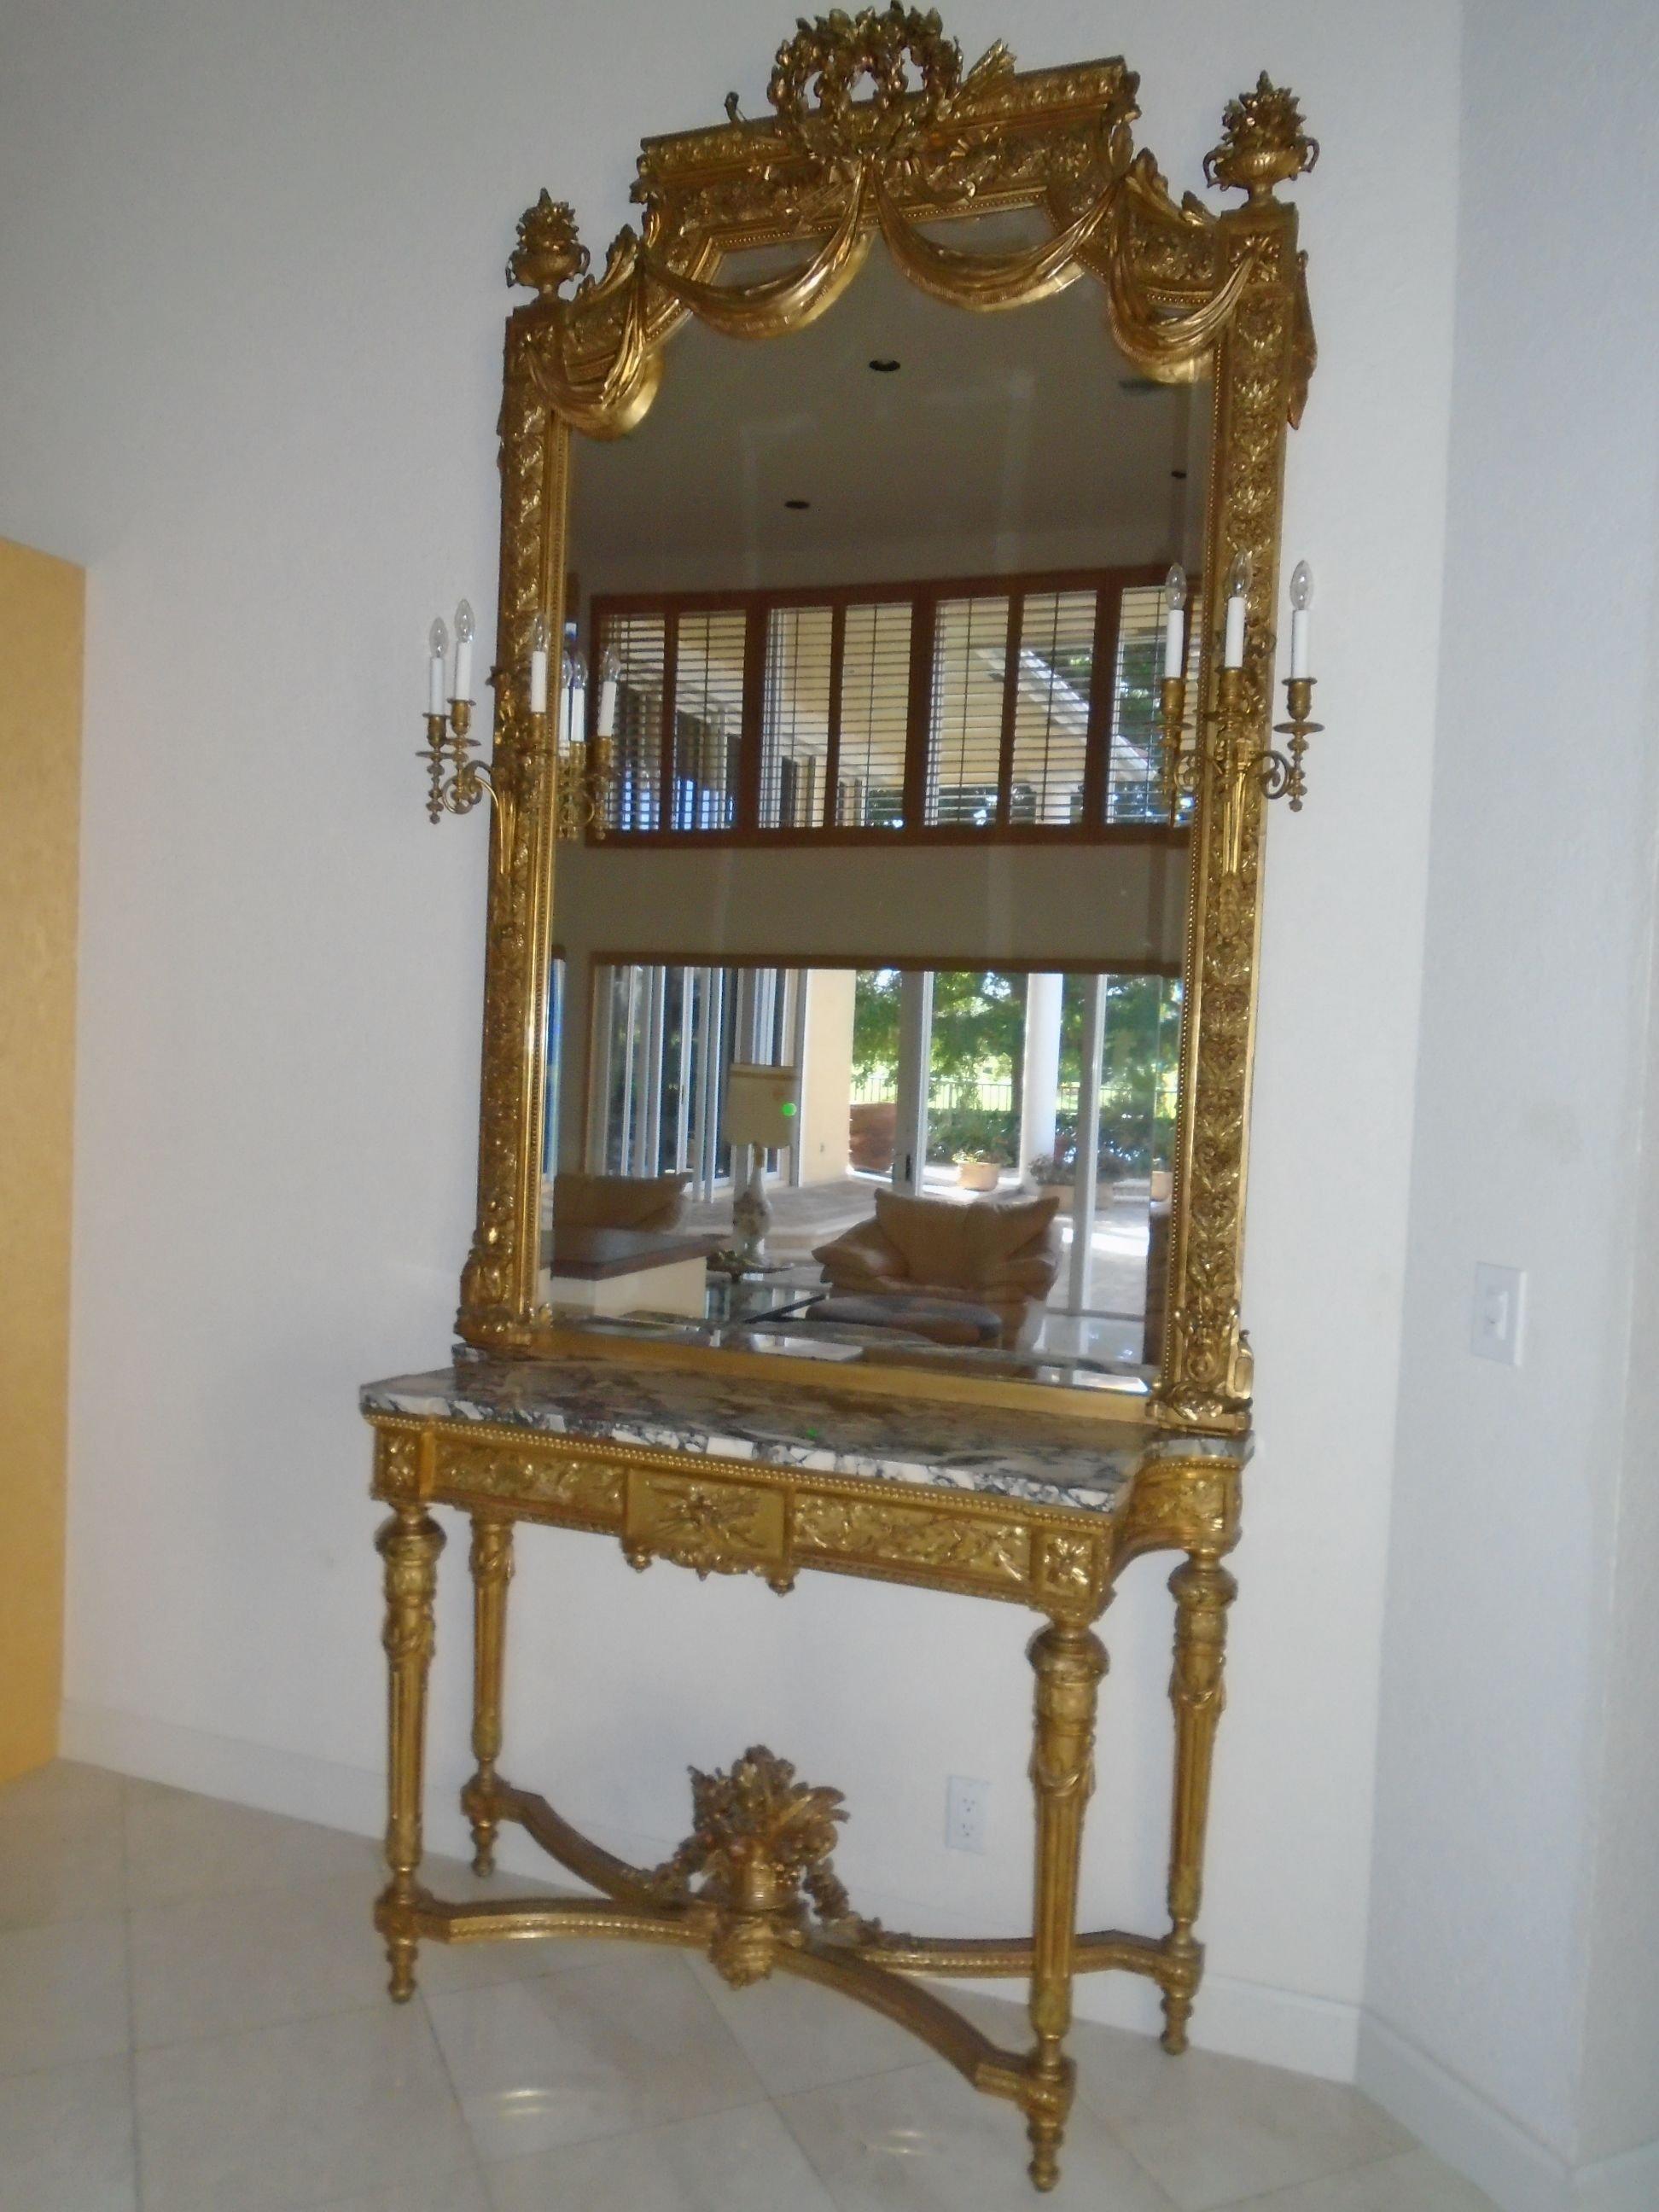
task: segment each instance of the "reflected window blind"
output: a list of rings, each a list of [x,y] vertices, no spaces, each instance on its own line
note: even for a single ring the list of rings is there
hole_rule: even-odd
[[[1007,818],[1016,823],[1073,824],[1084,819],[1098,596],[1094,589],[1027,593],[1020,608],[1010,751]]]
[[[1121,592],[1111,704],[1111,736],[1105,817],[1109,823],[1165,820],[1158,732],[1167,599],[1163,584],[1129,586]],[[1191,743],[1198,693],[1199,665],[1203,630],[1203,605],[1195,594],[1188,600],[1187,628],[1188,723],[1183,742]],[[1182,801],[1182,819],[1190,811],[1190,801]]]
[[[786,606],[768,610],[762,740],[760,822],[763,828],[817,828],[823,825],[834,720],[832,699],[836,612],[830,605]]]
[[[741,609],[680,612],[675,619],[673,774],[668,827],[682,832],[726,830],[736,823],[743,717],[746,616]]]
[[[611,645],[621,662],[611,823],[619,833],[790,838],[831,831],[903,830],[913,836],[1084,834],[1164,817],[1158,737],[1164,593],[1151,571],[1098,569],[986,580],[683,596],[595,602],[595,657]],[[1190,709],[1195,711],[1202,618],[1195,605],[1189,626]]]
[[[847,605],[838,721],[839,738],[835,772],[835,821],[841,827],[902,828],[903,824],[913,607],[908,600]]]
[[[998,819],[1012,600],[1006,593],[940,600],[935,617],[925,822],[930,826],[988,827]]]
[[[618,830],[652,830],[660,826],[659,799],[663,706],[669,618],[664,612],[610,614],[602,625],[594,660],[608,647],[618,659],[618,680],[613,749],[614,780],[611,798],[611,824]],[[592,684],[590,692],[596,700],[599,686]]]

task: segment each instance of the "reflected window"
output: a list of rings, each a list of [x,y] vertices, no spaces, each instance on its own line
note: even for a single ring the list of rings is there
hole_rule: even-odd
[[[1148,570],[1106,570],[955,588],[944,582],[594,601],[591,656],[614,652],[620,669],[610,826],[613,834],[798,838],[845,832],[906,831],[921,836],[1088,835],[1164,818],[1158,737],[1164,599],[1162,580]],[[1195,616],[1188,630],[1194,700],[1202,623]]]

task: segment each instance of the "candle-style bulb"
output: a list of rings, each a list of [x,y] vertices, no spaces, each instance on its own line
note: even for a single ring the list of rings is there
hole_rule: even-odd
[[[1165,580],[1165,595],[1168,606],[1176,610],[1185,609],[1188,597],[1188,580],[1184,569],[1179,562],[1170,565]]]
[[[1308,562],[1302,560],[1297,562],[1290,580],[1290,599],[1293,610],[1304,612],[1310,606],[1313,594],[1313,575]]]
[[[428,717],[446,715],[447,710],[445,692],[446,666],[449,634],[441,616],[434,619],[428,632]]]
[[[454,619],[456,640],[459,644],[470,644],[475,636],[476,626],[474,615],[469,602],[462,598],[456,609]]]
[[[538,609],[532,620],[530,633],[529,675],[529,705],[532,714],[544,714],[547,709],[548,668],[550,631],[544,612]]]
[[[1249,556],[1242,549],[1235,554],[1229,568],[1226,580],[1226,595],[1230,599],[1248,597],[1251,578],[1251,564]]]

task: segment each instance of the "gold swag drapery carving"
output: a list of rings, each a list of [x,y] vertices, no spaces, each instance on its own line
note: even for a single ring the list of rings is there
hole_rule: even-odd
[[[780,50],[769,91],[775,118],[749,125],[728,101],[731,132],[768,142],[763,161],[754,149],[742,193],[720,182],[729,133],[710,132],[708,166],[665,188],[647,147],[638,191],[647,205],[641,233],[626,227],[612,244],[602,276],[591,278],[569,209],[544,195],[522,221],[508,277],[541,294],[526,331],[526,367],[534,386],[574,428],[604,440],[626,434],[647,411],[661,380],[663,348],[690,315],[727,336],[756,341],[803,328],[829,309],[857,276],[878,234],[906,276],[932,298],[982,313],[1039,302],[1089,273],[1103,284],[1107,318],[1120,349],[1140,372],[1170,383],[1194,380],[1253,281],[1255,256],[1249,247],[1221,264],[1213,217],[1191,200],[1177,210],[1147,155],[1134,156],[1130,131],[1138,81],[1118,63],[1102,64],[1088,110],[1025,162],[1024,205],[1040,207],[1054,227],[1050,238],[1009,250],[958,248],[933,234],[940,223],[1009,204],[992,137],[1005,128],[1013,63],[999,46],[967,72],[933,17],[894,7],[802,29]],[[800,265],[744,284],[718,281],[726,255],[787,236],[823,238]],[[1168,288],[1153,295],[1138,269],[1148,228],[1182,237]]]

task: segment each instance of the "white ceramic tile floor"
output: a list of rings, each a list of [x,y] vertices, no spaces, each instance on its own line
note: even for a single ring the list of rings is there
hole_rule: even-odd
[[[368,1911],[379,1875],[373,1846],[342,1833],[63,1763],[0,1789],[0,2212],[1008,2212],[1028,2202],[1023,2125],[1012,2106],[981,2097],[891,2023],[810,1986],[784,1979],[738,1993],[682,1954],[576,1942],[422,1950],[421,1995],[406,2008],[391,2007]],[[1490,2212],[1485,2198],[1434,2160],[1357,2091],[1203,2052],[1170,2062],[1148,2040],[1084,2024],[1074,2039],[1080,2081],[1054,2206],[1131,2212]],[[1024,2040],[1017,2008],[972,1999],[969,2008],[1004,2044]],[[428,1876],[447,1894],[478,1893],[465,1869],[434,1861]]]

